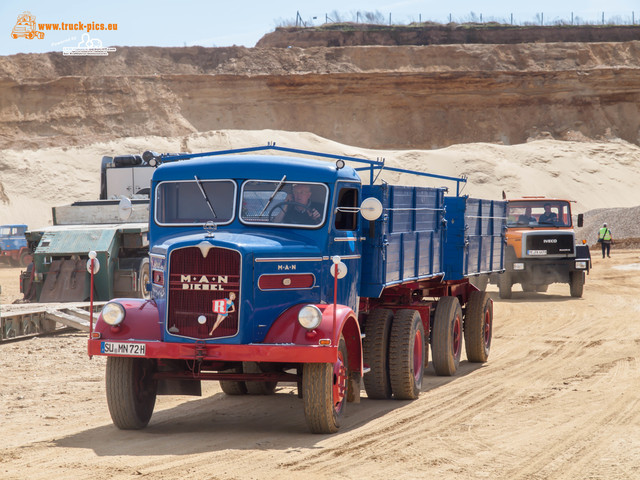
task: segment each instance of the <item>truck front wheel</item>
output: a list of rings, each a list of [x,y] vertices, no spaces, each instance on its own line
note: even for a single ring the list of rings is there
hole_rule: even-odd
[[[419,313],[414,310],[404,309],[396,311],[392,325],[389,346],[389,368],[392,392],[395,399],[404,400],[410,400],[417,399],[421,390],[425,364],[425,336],[424,327]]]
[[[156,362],[150,359],[123,357],[108,357],[106,368],[106,386],[107,402],[110,414],[114,424],[120,429],[126,430],[141,429],[147,425],[151,417],[155,405],[157,390],[157,380],[153,379],[156,369]]]
[[[467,357],[470,362],[484,363],[488,360],[491,342],[493,318],[493,304],[488,294],[484,292],[473,291],[470,296],[466,309],[464,324],[464,335]]]
[[[570,293],[572,297],[582,297],[584,284],[585,280],[585,276],[584,272],[580,271],[574,271],[570,273]]]
[[[392,393],[389,375],[388,355],[389,337],[393,316],[393,311],[385,309],[375,309],[369,315],[366,321],[365,336],[363,340],[363,361],[370,369],[363,379],[368,398],[375,399],[387,399],[391,398]]]
[[[338,350],[338,358],[336,364],[326,363],[305,363],[303,368],[302,389],[306,422],[311,432],[324,434],[337,432],[344,412],[347,397],[348,375],[348,363],[346,343],[341,335]]]
[[[433,323],[432,342],[433,363],[436,374],[442,376],[450,376],[454,375],[458,367],[461,355],[463,335],[462,324],[462,313],[459,301],[456,297],[447,296],[440,299],[437,304]]]
[[[512,296],[512,285],[511,276],[507,271],[498,275],[498,284],[499,294],[500,298],[505,299],[510,299]]]

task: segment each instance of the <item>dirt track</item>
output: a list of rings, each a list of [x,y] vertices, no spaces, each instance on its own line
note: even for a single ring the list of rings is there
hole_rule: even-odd
[[[640,382],[637,286],[640,281],[640,251],[614,251],[612,260],[595,259],[582,299],[571,299],[568,285],[552,285],[547,294],[526,294],[516,291],[512,300],[495,302],[495,325],[491,357],[485,366],[463,363],[456,378],[435,377],[431,368],[427,371],[420,400],[411,402],[362,400],[361,404],[349,404],[341,433],[329,437],[307,434],[301,403],[292,387],[282,387],[274,397],[226,397],[215,382],[203,384],[204,397],[160,397],[150,424],[144,431],[122,432],[112,426],[107,409],[104,388],[104,358],[87,359],[85,335],[75,334],[0,345],[0,362],[3,374],[0,383],[1,419],[0,479],[123,479],[127,478],[180,479],[263,479],[280,477],[314,479],[409,479],[428,478],[549,479],[627,479],[640,477]],[[0,269],[3,287],[16,269]]]

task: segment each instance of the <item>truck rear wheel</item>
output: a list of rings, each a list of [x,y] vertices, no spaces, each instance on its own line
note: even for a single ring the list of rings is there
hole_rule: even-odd
[[[404,400],[412,400],[418,398],[421,390],[425,364],[425,338],[424,327],[419,313],[415,310],[403,309],[396,311],[393,319],[389,344],[389,367],[391,387],[395,399]]]
[[[570,273],[570,293],[572,297],[582,297],[584,284],[585,280],[585,276],[584,272],[580,271],[574,271]]]
[[[389,337],[393,316],[393,311],[385,309],[375,309],[369,315],[366,321],[365,337],[363,340],[363,361],[370,369],[363,379],[368,398],[375,399],[389,399],[392,395],[391,382],[390,384],[388,357]]]
[[[450,376],[454,375],[458,367],[461,355],[463,330],[462,329],[462,313],[460,304],[457,298],[448,296],[440,299],[437,304],[433,323],[432,342],[432,349],[433,363],[436,374],[442,376]]]
[[[348,363],[346,343],[341,335],[338,350],[338,359],[335,364],[327,363],[304,363],[302,384],[305,418],[311,433],[334,433],[338,431],[346,404],[348,381]]]
[[[498,284],[499,294],[500,298],[505,299],[510,299],[512,296],[512,283],[511,276],[507,271],[498,275]]]
[[[148,423],[152,415],[156,400],[157,382],[153,377],[156,370],[156,364],[154,360],[141,358],[117,357],[108,357],[106,368],[106,390],[108,407],[113,422],[119,429],[128,430],[144,428]]]
[[[489,276],[487,275],[477,275],[479,276],[470,277],[470,281],[478,290],[482,291],[486,290],[486,288],[489,282]]]
[[[277,386],[277,382],[248,381],[245,381],[247,393],[254,395],[270,395],[274,394]],[[264,373],[257,362],[243,362],[243,372],[246,373],[256,373],[254,374]]]
[[[475,291],[471,293],[466,309],[464,324],[464,336],[467,358],[471,362],[483,363],[488,360],[491,342],[493,318],[493,304],[489,295],[485,292]]]

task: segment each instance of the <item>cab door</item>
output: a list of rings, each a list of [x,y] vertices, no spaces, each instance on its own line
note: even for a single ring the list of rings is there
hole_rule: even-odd
[[[360,183],[341,181],[336,184],[330,219],[331,219],[329,244],[328,250],[331,258],[338,255],[347,268],[347,273],[345,277],[338,280],[338,303],[349,306],[352,310],[357,311],[359,296],[358,287],[360,283],[362,244],[362,239],[359,235],[359,223],[362,219],[358,210],[361,193]],[[328,288],[328,298],[332,303],[334,289],[333,276],[329,275],[330,284]],[[333,269],[333,262],[329,261],[329,266]]]

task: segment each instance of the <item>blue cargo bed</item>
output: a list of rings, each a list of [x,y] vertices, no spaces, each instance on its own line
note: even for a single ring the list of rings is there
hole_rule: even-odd
[[[375,197],[383,204],[383,215],[375,222],[363,222],[363,235],[366,239],[363,246],[363,266],[361,284],[361,297],[378,298],[386,287],[413,281],[439,278],[443,280],[460,280],[469,276],[500,271],[503,267],[503,248],[506,213],[506,202],[489,200],[473,199],[465,196],[445,197],[446,188],[383,185],[363,186],[363,198]]]

